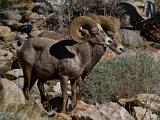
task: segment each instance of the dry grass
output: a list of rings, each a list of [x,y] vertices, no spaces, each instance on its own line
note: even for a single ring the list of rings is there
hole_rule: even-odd
[[[160,61],[156,62],[153,58],[146,54],[142,52],[140,53],[127,53],[118,57],[117,57],[110,61],[100,61],[92,72],[85,80],[86,88],[84,98],[85,101],[91,103],[99,102],[103,102],[108,100],[115,101],[120,98],[129,97],[142,93],[153,93],[160,94],[160,73],[159,75],[160,69]]]
[[[10,112],[4,111],[6,112],[0,112],[0,120],[48,120],[48,118],[46,114],[44,114],[44,113],[36,103],[32,101],[27,101],[26,105],[20,106],[17,108],[18,110],[14,112]]]

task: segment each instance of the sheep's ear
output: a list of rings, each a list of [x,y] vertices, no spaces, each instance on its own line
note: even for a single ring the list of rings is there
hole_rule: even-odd
[[[64,41],[59,41],[59,42],[52,45],[51,46],[49,49],[49,51],[50,55],[56,57],[58,59],[70,58],[74,58],[75,56],[74,52],[72,52],[74,51],[70,49],[71,47],[69,46],[72,46],[76,43],[74,41],[68,40],[62,40]]]
[[[73,40],[77,42],[78,43],[83,43],[88,41],[88,38],[86,36],[90,35],[86,32],[88,31],[81,30],[84,35],[83,37],[80,32],[81,27],[87,29],[89,32],[90,33],[93,28],[98,28],[98,26],[96,22],[91,18],[86,16],[80,16],[76,18],[71,22],[71,23],[69,27],[69,34],[72,39]]]

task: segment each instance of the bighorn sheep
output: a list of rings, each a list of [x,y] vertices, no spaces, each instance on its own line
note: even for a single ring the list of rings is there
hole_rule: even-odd
[[[29,38],[18,52],[18,56],[20,64],[23,70],[25,80],[23,89],[25,97],[29,99],[29,94],[30,90],[35,83],[38,78],[38,86],[40,91],[41,97],[41,101],[44,105],[47,100],[44,93],[44,84],[47,80],[56,79],[60,79],[63,101],[63,107],[61,112],[66,112],[66,104],[68,96],[67,93],[67,81],[70,80],[71,84],[72,98],[72,102],[71,106],[73,109],[77,102],[77,98],[79,94],[79,89],[80,85],[75,85],[78,84],[85,69],[93,60],[94,62],[93,66],[97,63],[105,51],[106,47],[111,45],[112,41],[103,30],[101,26],[91,18],[86,16],[82,16],[74,19],[71,24],[69,28],[69,34],[71,38],[67,39],[60,40],[56,39],[55,40],[47,38],[39,37]],[[88,30],[88,32],[84,32],[82,37],[79,31],[81,27]],[[92,55],[97,56],[98,59],[94,60],[96,58]]]
[[[121,24],[120,25],[120,20],[117,18],[112,16],[108,16],[106,17],[101,15],[97,15],[93,13],[88,14],[89,18],[90,17],[95,21],[102,26],[103,30],[110,36],[113,41],[112,44],[112,48],[117,48],[113,50],[118,54],[121,53],[125,50],[124,49],[121,43],[121,38],[118,32],[119,32]],[[77,81],[80,82],[76,84],[78,84],[80,88],[79,87],[80,91],[79,89],[80,92],[82,88],[80,86],[82,86],[82,82],[85,78],[91,71],[95,65],[99,60],[103,54],[105,52],[102,49],[102,47],[98,45],[96,45],[93,47],[93,51],[94,51],[92,56],[91,61],[85,68],[80,79]],[[63,35],[67,33],[65,31],[63,34],[59,32],[50,31],[46,31],[39,34],[38,37],[45,37],[50,38],[55,40],[59,39],[60,40],[67,39],[70,37],[67,35]],[[81,29],[80,28],[81,32],[86,32]]]
[[[102,26],[103,30],[107,33],[108,37],[109,35],[113,41],[112,44],[112,48],[117,48],[113,51],[120,53],[124,51],[124,49],[121,43],[121,38],[118,32],[119,32],[121,24],[120,25],[120,20],[117,18],[112,16],[108,16],[106,17],[101,15],[97,15],[93,13],[91,13],[87,15],[92,18],[95,21]],[[85,69],[82,75],[83,81],[84,79],[89,73],[100,58],[98,56],[99,53],[98,48],[97,46],[93,46],[95,47],[93,48],[95,52],[92,52],[95,54],[91,57],[94,58],[91,63],[87,66],[89,67]],[[64,38],[67,39],[70,37],[66,35],[64,35],[64,34],[51,31],[46,31],[41,33],[37,36],[40,37],[45,37],[53,39],[57,39],[58,38],[59,40],[63,40]],[[101,55],[100,56],[101,58]]]

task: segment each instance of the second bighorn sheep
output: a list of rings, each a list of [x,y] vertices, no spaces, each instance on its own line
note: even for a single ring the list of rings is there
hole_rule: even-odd
[[[107,46],[112,46],[112,40],[108,36],[103,30],[101,26],[90,17],[82,16],[74,19],[69,27],[69,31],[70,39],[63,39],[57,36],[57,39],[55,38],[55,40],[47,38],[39,37],[29,38],[18,52],[18,56],[20,64],[23,70],[25,80],[23,89],[25,97],[29,99],[29,93],[32,87],[35,83],[38,78],[38,86],[41,96],[41,101],[44,105],[47,100],[44,91],[44,84],[47,80],[58,79],[60,80],[62,92],[63,102],[63,107],[61,112],[66,112],[66,104],[68,96],[67,93],[67,84],[69,79],[71,84],[72,98],[72,103],[71,105],[73,109],[77,102],[77,97],[79,94],[79,85],[76,85],[80,80],[83,73],[86,67],[96,58],[92,56],[98,56],[94,62],[93,67],[97,63],[102,56],[105,51]],[[81,27],[88,30],[88,32],[83,32],[83,36],[79,31]],[[62,40],[57,40],[59,38]]]

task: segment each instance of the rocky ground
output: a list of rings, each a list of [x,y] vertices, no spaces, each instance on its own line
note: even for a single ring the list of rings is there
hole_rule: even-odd
[[[36,36],[40,33],[49,29],[49,25],[47,21],[55,19],[54,15],[49,13],[47,9],[41,9],[44,7],[39,7],[39,3],[32,2],[27,4],[22,3],[16,6],[18,8],[15,10],[12,9],[8,10],[4,10],[0,11],[0,120],[4,119],[5,120],[72,120],[70,119],[77,120],[160,120],[160,96],[153,94],[139,94],[134,96],[130,98],[122,98],[115,102],[106,102],[102,104],[97,103],[94,105],[79,101],[77,105],[74,110],[66,114],[60,113],[56,113],[52,116],[52,112],[48,112],[44,110],[40,102],[40,97],[38,89],[36,85],[33,88],[31,94],[31,99],[26,102],[22,91],[24,79],[22,70],[18,63],[16,52],[27,39],[32,36]],[[120,33],[123,39],[123,43],[126,48],[126,52],[143,51],[150,55],[156,59],[160,58],[159,43],[150,42],[145,38],[140,35],[140,31],[136,30],[132,30],[122,29]],[[56,103],[57,106],[53,106],[53,108],[58,109],[61,107],[62,102],[60,86],[60,82],[52,82],[45,85],[45,90],[48,97],[52,103]],[[106,52],[102,58],[104,60],[111,60],[117,56],[112,52]],[[63,33],[64,26],[55,26],[54,30],[59,30]],[[63,5],[63,0],[60,3],[56,2],[60,7],[62,3]],[[20,10],[20,8],[28,8],[24,11]],[[69,108],[70,101],[68,101],[68,110]],[[159,30],[156,35],[160,35]],[[68,90],[68,94],[70,94],[70,90]],[[54,9],[58,9],[56,6]],[[43,14],[45,10],[45,15]],[[70,89],[70,87],[67,88]]]

